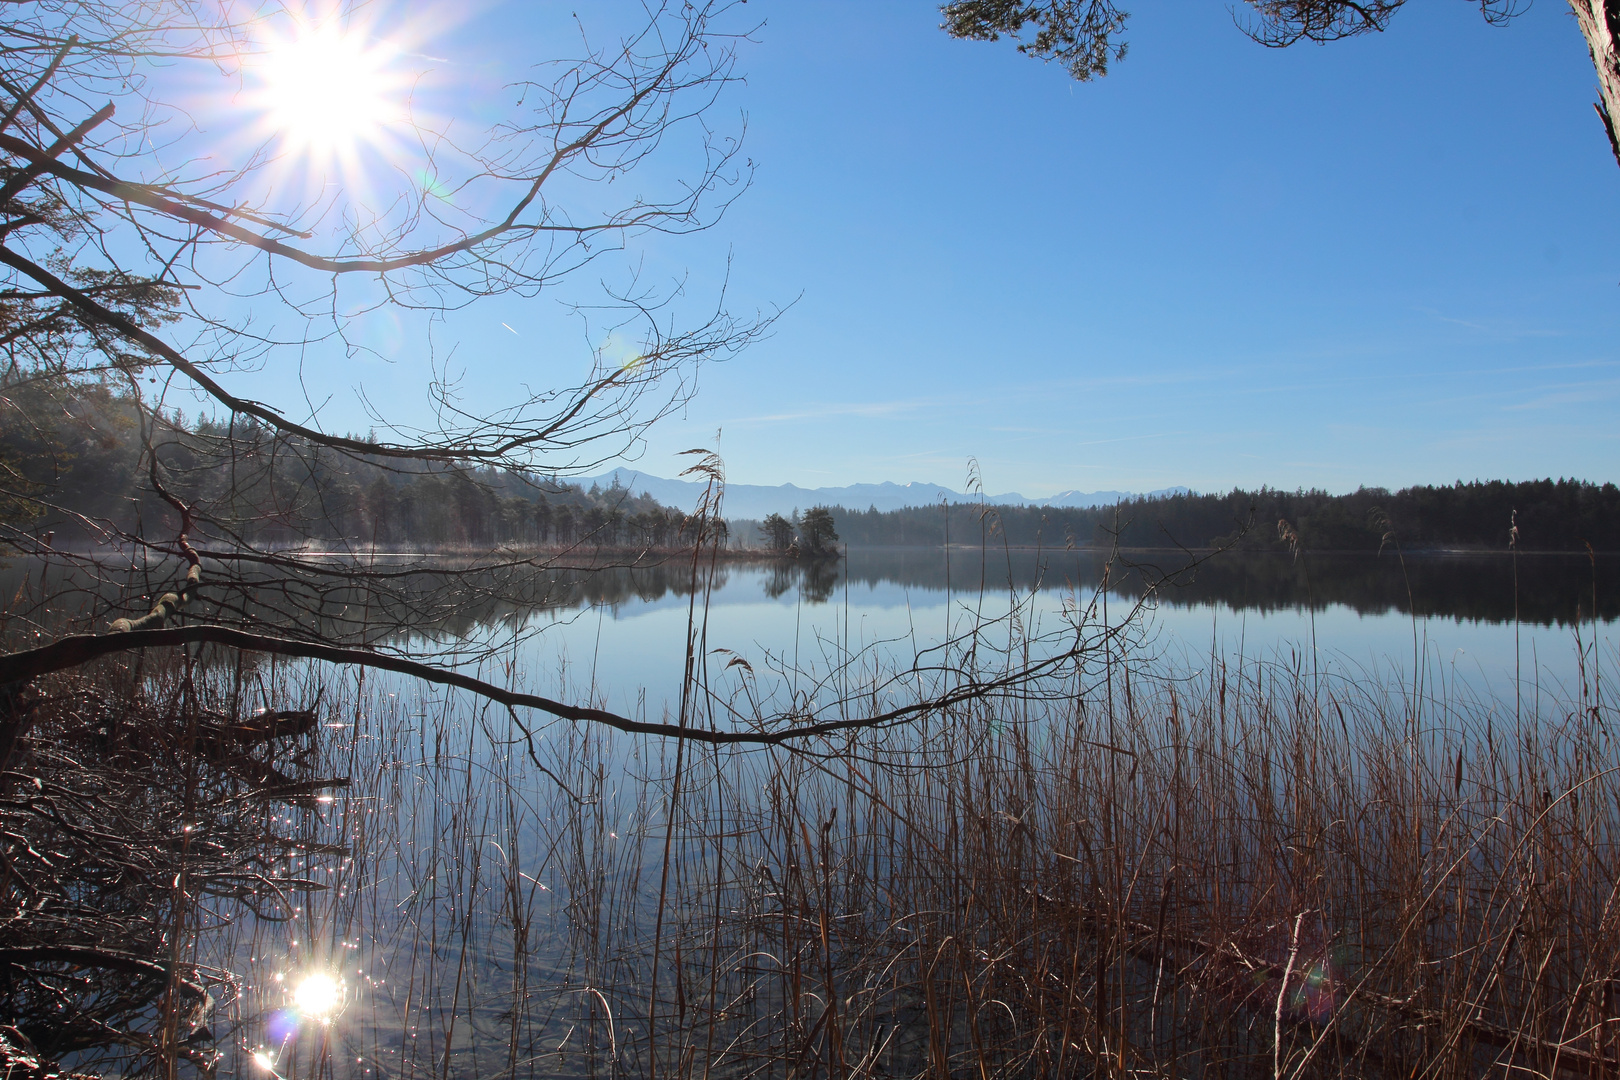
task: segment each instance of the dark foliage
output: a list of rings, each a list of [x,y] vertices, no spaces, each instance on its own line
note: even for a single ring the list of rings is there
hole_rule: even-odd
[[[840,538],[836,530],[832,510],[824,505],[805,510],[802,516],[796,509],[788,518],[773,512],[755,526],[755,531],[767,550],[779,555],[817,559],[837,556],[836,544]]]
[[[813,507],[805,512],[800,522],[800,530],[801,547],[805,554],[811,557],[821,557],[836,554],[835,545],[840,538],[836,530],[833,515],[828,507]]]
[[[756,527],[759,536],[769,550],[778,553],[786,553],[794,542],[796,531],[795,524],[778,513],[771,513]]]
[[[667,548],[682,544],[686,515],[621,487],[584,489],[576,483],[494,467],[450,468],[432,463],[402,463],[337,452],[270,429],[248,417],[220,423],[204,416],[189,424],[174,416],[167,435],[153,443],[170,489],[186,502],[214,507],[210,540],[289,546],[313,539],[360,546],[485,547],[514,543]],[[164,531],[174,526],[172,509],[143,486],[140,414],[133,400],[98,383],[68,385],[38,379],[10,389],[0,400],[0,522],[37,533],[53,532],[56,546],[86,542],[104,528],[131,533]]]
[[[1021,0],[955,0],[942,6],[943,28],[955,38],[996,42],[1004,33],[1018,40],[1019,52],[1046,60],[1061,60],[1075,79],[1085,81],[1107,74],[1109,60],[1122,60],[1128,47],[1123,35],[1128,15],[1108,0],[1046,0],[1040,4]],[[1245,34],[1264,46],[1280,48],[1307,41],[1320,44],[1384,31],[1406,0],[1246,0],[1246,9],[1234,7],[1233,16]],[[1569,0],[1599,79],[1601,97],[1593,103],[1616,159],[1620,161],[1620,130],[1615,123],[1620,111],[1620,56],[1615,49],[1620,37],[1620,0]],[[1489,25],[1502,27],[1529,7],[1531,0],[1469,0]],[[1035,28],[1032,38],[1020,36],[1027,23]]]
[[[1121,38],[1129,15],[1107,0],[1048,0],[1044,3],[1031,3],[1026,0],[957,0],[942,7],[943,28],[954,37],[982,41],[996,41],[1003,34],[1019,39],[1018,51],[1024,54],[1063,63],[1073,77],[1083,82],[1107,74],[1109,62],[1124,58],[1127,46]],[[1026,24],[1034,28],[1026,40],[1023,36]]]
[[[1507,550],[1516,515],[1520,551],[1620,551],[1620,488],[1569,479],[1519,482],[1491,481],[1401,489],[1363,488],[1342,496],[1321,491],[1235,490],[1227,494],[1188,494],[1128,500],[1112,507],[1074,508],[953,505],[948,512],[937,506],[885,512],[835,510],[837,529],[853,545],[935,545],[950,542],[977,543],[983,536],[1015,546],[1110,547],[1115,541],[1127,548],[1204,548],[1231,545],[1250,550],[1287,550],[1290,544],[1278,534],[1278,521],[1289,521],[1304,548],[1315,551],[1377,551],[1387,543],[1397,543],[1408,550],[1439,549]]]

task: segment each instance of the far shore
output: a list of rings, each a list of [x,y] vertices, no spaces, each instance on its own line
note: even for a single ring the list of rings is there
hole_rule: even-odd
[[[255,555],[309,558],[492,559],[516,561],[546,559],[583,558],[593,565],[654,564],[694,555],[694,547],[638,547],[579,544],[559,545],[444,545],[407,549],[340,546],[339,540],[319,543],[224,550],[199,544],[199,553],[206,558],[252,551]],[[1223,549],[1204,546],[1124,546],[1113,548],[1094,544],[1069,546],[988,543],[839,545],[837,551],[821,556],[796,555],[752,547],[703,547],[701,556],[728,562],[769,562],[802,563],[837,560],[852,551],[935,551],[964,552],[997,551],[1037,554],[1143,555],[1170,554],[1203,558],[1218,555],[1296,557],[1286,550],[1244,547]],[[1516,551],[1497,547],[1404,548],[1400,554],[1409,557],[1533,557],[1618,556],[1620,551],[1605,550],[1523,549]],[[31,557],[50,553],[81,558],[106,558],[109,546],[50,544],[41,541],[33,551],[0,552],[0,557]],[[1299,557],[1379,556],[1375,549],[1304,549]],[[158,542],[146,550],[158,555],[179,553]],[[125,554],[134,555],[136,549],[125,547]],[[1392,548],[1381,554],[1394,558]]]

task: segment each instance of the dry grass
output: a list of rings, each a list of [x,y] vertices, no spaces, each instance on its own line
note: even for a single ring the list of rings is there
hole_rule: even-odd
[[[527,737],[503,709],[372,675],[203,655],[141,670],[103,669],[118,699],[69,679],[39,689],[46,709],[32,736],[33,773],[67,791],[108,707],[144,717],[163,807],[133,815],[132,843],[162,833],[142,888],[159,899],[140,919],[142,946],[183,972],[219,972],[206,1026],[195,993],[148,996],[128,1021],[154,1035],[136,1054],[86,1050],[66,1062],[166,1074],[206,1063],[204,1025],[230,1076],[729,1078],[1228,1076],[1234,1077],[1620,1075],[1620,752],[1601,690],[1613,660],[1582,644],[1579,685],[1565,701],[1539,692],[1518,709],[1434,678],[1322,676],[1305,660],[1209,660],[1198,670],[1148,659],[1107,634],[1062,686],[1025,684],[897,727],[799,747],[748,752],[635,738],[558,722]],[[251,709],[318,708],[316,728],[256,755],[274,774],[221,759],[199,736]],[[906,680],[862,657],[818,683],[877,710]],[[290,1012],[299,980],[317,971],[342,979],[344,1008],[329,1020]],[[999,653],[965,638],[936,671],[1026,659],[1018,618]],[[712,696],[695,661],[683,709],[691,723],[748,695]],[[8,823],[31,806],[21,770],[8,775]],[[277,786],[332,775],[353,783],[328,795]],[[482,674],[512,683],[542,678],[509,662]],[[562,669],[552,690],[570,700],[593,696]],[[12,877],[6,878],[13,930],[29,927]],[[68,813],[58,831],[73,840],[95,823]],[[192,861],[198,839],[212,844],[206,868]],[[139,786],[136,754],[118,783]],[[706,654],[695,613],[691,657]],[[193,888],[202,868],[222,885]],[[230,876],[251,865],[251,889]]]
[[[401,687],[353,686],[343,705],[345,769],[357,782],[315,832],[355,853],[329,869],[331,889],[304,899],[296,929],[244,937],[230,948],[256,972],[241,1000],[246,1049],[267,1041],[251,1003],[280,1004],[273,974],[341,966],[351,999],[340,1019],[277,1046],[283,1073],[396,1076],[902,1076],[1446,1076],[1617,1073],[1614,990],[1620,970],[1620,781],[1611,712],[1584,695],[1520,723],[1494,701],[1430,697],[1418,710],[1399,679],[1334,682],[1276,664],[1222,665],[1174,681],[1121,660],[1099,666],[1064,699],[1002,699],[804,752],[725,753],[691,747],[677,748],[558,725],[540,736],[533,759],[504,714],[447,698],[417,703]]]

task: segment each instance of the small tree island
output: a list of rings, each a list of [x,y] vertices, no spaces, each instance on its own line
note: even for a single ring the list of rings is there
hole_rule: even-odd
[[[805,511],[802,517],[796,509],[789,518],[776,513],[769,514],[758,527],[759,535],[771,552],[785,557],[815,559],[836,559],[840,556],[836,545],[839,538],[830,508],[819,506]]]

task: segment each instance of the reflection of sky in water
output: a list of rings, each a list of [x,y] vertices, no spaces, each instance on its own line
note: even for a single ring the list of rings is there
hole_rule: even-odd
[[[708,647],[730,649],[763,674],[768,653],[797,666],[824,671],[845,635],[857,647],[887,640],[882,649],[894,660],[909,660],[913,643],[925,648],[941,639],[948,617],[959,631],[979,602],[978,590],[951,593],[892,581],[840,583],[825,603],[801,602],[795,588],[772,600],[764,591],[768,570],[734,565],[708,603]],[[525,647],[531,689],[554,688],[559,659],[567,660],[572,689],[581,690],[593,677],[611,708],[629,708],[644,687],[650,713],[677,695],[684,662],[688,598],[669,595],[650,603],[628,598],[611,609],[586,610],[550,628]],[[1225,603],[1165,604],[1148,613],[1146,656],[1164,658],[1189,671],[1205,667],[1211,654],[1289,663],[1297,650],[1307,671],[1313,619],[1309,610],[1236,611]],[[1436,617],[1417,620],[1418,646],[1431,687],[1451,686],[1472,695],[1511,695],[1515,660],[1514,625]],[[1341,604],[1316,611],[1313,625],[1322,673],[1360,679],[1373,672],[1392,684],[1411,678],[1414,622],[1402,613],[1363,614]],[[1518,636],[1527,693],[1533,693],[1538,671],[1543,690],[1559,695],[1576,684],[1575,631],[1569,627],[1522,625]],[[1039,597],[1040,627],[1055,628],[1062,594],[1055,589]],[[1006,613],[1007,595],[1004,589],[985,592],[982,611],[989,618]],[[1615,662],[1616,624],[1600,622],[1603,655]],[[1109,609],[1115,619],[1131,609],[1132,599],[1115,595]],[[729,655],[711,657],[711,672],[718,672]],[[1582,641],[1590,645],[1591,626],[1581,627]]]
[[[399,846],[390,838],[366,886],[374,922],[349,977],[365,1007],[351,1007],[332,1029],[369,1060],[374,1030],[403,1031],[415,1020],[369,972],[404,978],[417,957],[407,900],[446,865],[427,856],[466,800],[502,790],[484,770],[499,760],[525,761],[502,710],[386,673],[368,673],[367,688],[395,700],[401,724],[382,713],[378,729],[406,730],[397,748],[407,762],[455,761],[443,774],[413,765],[392,775],[414,778],[394,792],[381,780],[376,788],[397,801]],[[825,672],[846,639],[856,647],[884,641],[884,654],[900,664],[971,619],[980,599],[977,589],[951,592],[889,579],[839,581],[825,602],[805,602],[796,588],[768,597],[771,567],[733,564],[708,601],[707,642],[712,682],[722,694],[739,679],[726,665],[734,654],[744,657],[765,682],[768,652],[788,664]],[[610,606],[533,612],[527,626],[540,631],[520,643],[509,674],[498,660],[486,660],[477,673],[504,685],[510,677],[527,690],[582,702],[594,677],[597,701],[616,711],[658,720],[679,695],[690,598],[666,593],[649,602],[629,596]],[[1150,614],[1144,654],[1187,672],[1206,666],[1212,653],[1291,665],[1297,655],[1308,672],[1312,613],[1289,606],[1243,610],[1215,602],[1166,604]],[[606,758],[611,778],[598,805],[612,874],[656,887],[660,811],[640,806],[631,775],[669,775],[673,740],[623,741]],[[1286,928],[1266,958],[1277,967],[1253,970],[1249,990],[1293,1018],[1324,1022],[1343,1001],[1341,981],[1351,958],[1334,950],[1335,927],[1305,922]],[[1320,669],[1329,676],[1361,678],[1370,670],[1385,687],[1407,679],[1412,660],[1412,620],[1397,612],[1365,615],[1346,605],[1330,605],[1314,614]],[[1513,625],[1432,617],[1418,622],[1418,635],[1432,672],[1475,696],[1493,692],[1511,704],[1514,638]],[[502,851],[482,849],[491,869],[512,851],[547,903],[573,903],[565,880],[539,867],[552,849],[545,783],[520,788],[537,809]],[[1570,628],[1524,626],[1520,634],[1527,672],[1538,659],[1546,681],[1573,683],[1574,645]],[[536,925],[531,971],[565,983],[566,922]],[[264,1035],[276,1055],[295,1045],[311,1019],[286,1008],[270,1017]],[[578,750],[562,726],[529,712],[542,761]],[[479,953],[483,981],[493,987],[513,978],[500,950]],[[1039,625],[1051,630],[1060,616],[1063,592],[1055,588],[1038,598]],[[991,619],[1006,612],[1007,592],[991,588],[984,593],[982,614]],[[441,742],[410,731],[417,718],[428,731],[443,720],[455,735]],[[1132,608],[1131,598],[1113,594],[1108,609],[1115,620]],[[1601,625],[1606,655],[1614,656],[1616,625]],[[509,627],[485,626],[478,631],[489,642],[501,641]],[[477,763],[460,788],[462,753]],[[492,922],[479,929],[496,941]]]

